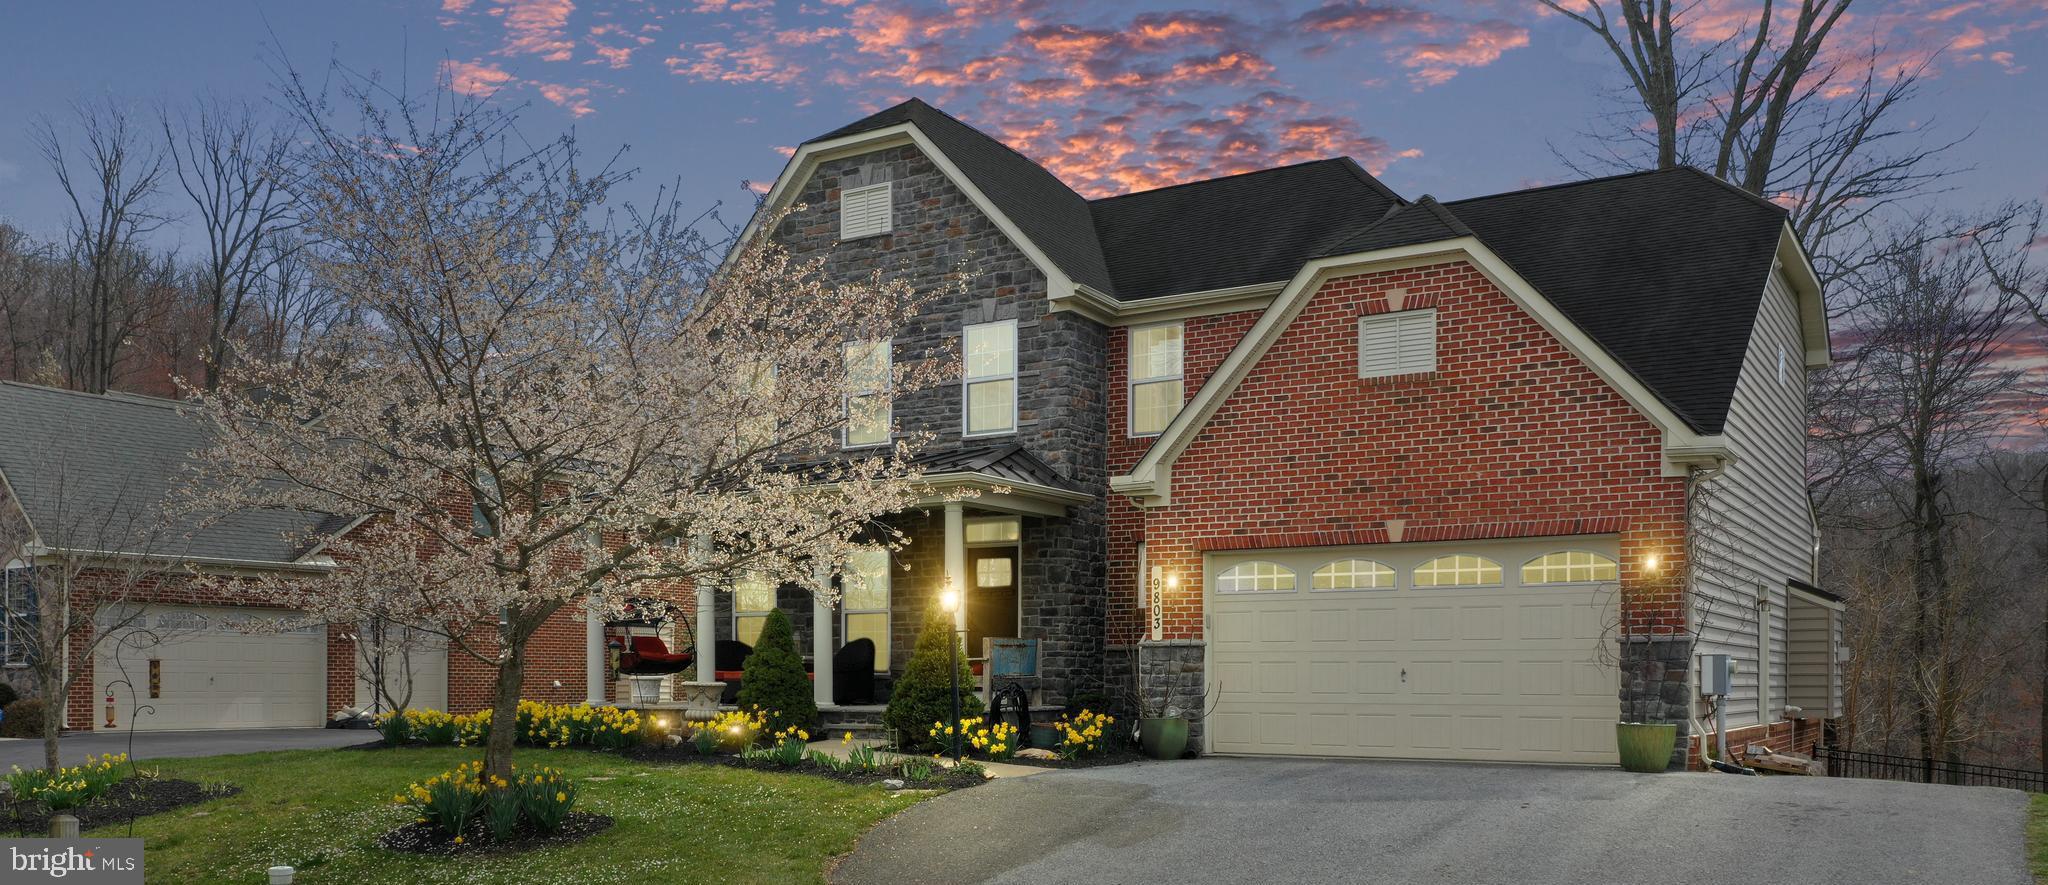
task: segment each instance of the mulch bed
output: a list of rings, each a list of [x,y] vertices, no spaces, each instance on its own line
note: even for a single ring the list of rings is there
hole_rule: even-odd
[[[432,824],[420,822],[407,824],[385,833],[376,840],[379,846],[390,850],[421,854],[448,856],[465,856],[516,853],[544,847],[578,842],[603,832],[613,826],[615,820],[607,815],[583,812],[571,812],[564,819],[562,828],[553,833],[542,833],[523,820],[512,839],[505,841],[491,841],[486,825],[480,816],[470,821],[459,844]]]
[[[132,777],[118,783],[99,799],[66,812],[78,818],[82,829],[127,822],[132,819],[231,796],[240,792],[240,788],[229,785],[209,785],[178,779]],[[48,832],[49,820],[56,814],[40,801],[9,799],[0,802],[0,827],[21,835],[42,835]]]

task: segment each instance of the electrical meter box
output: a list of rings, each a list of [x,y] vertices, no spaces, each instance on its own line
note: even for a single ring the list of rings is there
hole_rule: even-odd
[[[1732,657],[1726,654],[1705,654],[1700,656],[1699,691],[1702,696],[1725,696],[1731,692],[1734,663]]]

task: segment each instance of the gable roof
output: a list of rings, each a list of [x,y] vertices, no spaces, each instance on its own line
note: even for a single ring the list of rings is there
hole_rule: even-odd
[[[185,478],[194,453],[209,443],[202,424],[170,400],[119,393],[96,395],[12,382],[0,382],[0,415],[7,415],[9,428],[0,439],[0,472],[42,544],[58,549],[283,565],[297,563],[308,552],[299,541],[310,532],[331,533],[354,521],[349,518],[280,510],[247,511],[215,519],[175,512],[171,498]]]
[[[912,99],[812,140],[825,141],[906,124],[916,127],[1068,278],[1116,302],[1265,286],[1277,292],[1310,260],[1475,237],[1694,432],[1721,433],[1774,259],[1799,253],[1786,235],[1785,209],[1688,167],[1630,174],[1442,203],[1426,195],[1410,204],[1346,157],[1316,161],[1088,201],[1028,158],[922,101]],[[1824,359],[1824,325],[1808,339]]]
[[[1451,202],[1445,208],[1690,425],[1705,435],[1721,433],[1785,224],[1787,211],[1694,169],[1681,168],[1624,175]]]
[[[999,480],[1036,485],[1086,494],[1085,489],[1061,476],[1057,470],[1018,443],[996,443],[920,453],[910,461],[930,475],[961,473],[980,474]]]

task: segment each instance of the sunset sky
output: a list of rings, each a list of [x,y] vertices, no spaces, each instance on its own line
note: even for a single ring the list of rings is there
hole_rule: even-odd
[[[1449,199],[1571,178],[1557,155],[1582,152],[1613,62],[1590,34],[1529,2],[1242,2],[1196,7],[1033,0],[804,0],[788,4],[763,0],[483,0],[169,3],[14,3],[0,25],[0,219],[43,234],[60,224],[58,195],[25,130],[35,115],[63,113],[66,102],[103,93],[140,103],[212,92],[265,97],[273,75],[263,46],[273,33],[294,65],[318,72],[330,57],[421,90],[439,73],[460,89],[527,107],[521,128],[541,136],[572,125],[595,153],[627,145],[644,182],[680,180],[686,200],[744,215],[743,182],[771,182],[792,145],[901,98],[917,95],[1011,142],[1091,197],[1330,155],[1352,155],[1402,193]],[[1973,168],[1940,200],[1957,208],[2048,195],[2048,0],[1864,0],[1835,43],[1847,52],[1881,44],[1888,59],[1934,58],[1926,98],[1901,120],[1950,138],[1976,130],[1954,161]],[[1725,28],[1753,4],[1708,0],[1702,33]]]

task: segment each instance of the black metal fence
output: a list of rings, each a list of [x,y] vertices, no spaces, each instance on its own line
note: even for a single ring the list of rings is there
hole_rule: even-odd
[[[1879,779],[1967,786],[1987,786],[2004,787],[2034,792],[2048,792],[2048,772],[1956,762],[1930,757],[1912,757],[1853,751],[1825,746],[1816,746],[1813,758],[1824,763],[1828,776]]]

